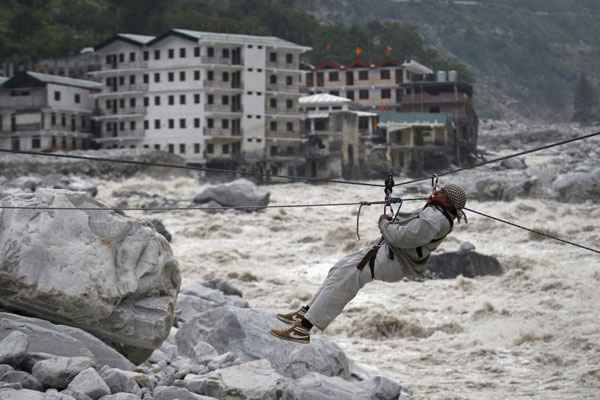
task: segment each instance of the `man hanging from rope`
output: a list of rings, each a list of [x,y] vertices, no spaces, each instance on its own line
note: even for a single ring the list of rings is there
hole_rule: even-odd
[[[390,216],[384,213],[379,219],[378,225],[383,237],[381,241],[372,247],[360,250],[343,258],[332,267],[321,287],[309,304],[294,312],[287,314],[278,314],[277,319],[292,326],[281,329],[271,329],[272,336],[300,343],[310,343],[310,331],[314,326],[323,331],[336,318],[364,285],[376,279],[388,282],[397,282],[404,278],[415,279],[423,274],[431,252],[436,249],[453,229],[454,220],[466,219],[463,209],[466,203],[465,191],[457,185],[448,184],[440,189],[434,189],[425,206],[418,214],[404,221],[396,221]]]

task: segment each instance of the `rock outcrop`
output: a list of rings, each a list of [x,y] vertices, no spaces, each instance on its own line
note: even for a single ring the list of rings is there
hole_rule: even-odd
[[[23,314],[82,329],[111,344],[137,364],[146,359],[167,337],[174,320],[176,299],[180,284],[178,267],[168,242],[151,227],[111,211],[77,210],[57,212],[46,210],[4,210],[0,214],[0,307]],[[0,205],[11,206],[86,208],[105,208],[102,204],[79,192],[41,189],[33,193],[13,193],[0,197]]]
[[[207,206],[236,207],[240,207],[249,206],[245,211],[255,211],[269,204],[270,193],[262,190],[252,182],[246,179],[239,179],[232,182],[218,185],[208,185],[198,194],[193,198],[193,203],[197,205]]]
[[[494,257],[481,254],[465,247],[462,251],[452,252],[448,252],[431,256],[427,267],[429,271],[434,278],[445,279],[453,279],[460,275],[471,278],[478,276],[491,275],[502,275],[503,269],[499,261]]]

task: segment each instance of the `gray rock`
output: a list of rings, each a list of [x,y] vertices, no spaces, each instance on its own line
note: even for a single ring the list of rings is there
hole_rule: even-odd
[[[35,364],[40,361],[51,359],[56,357],[56,355],[46,353],[36,352],[28,352],[26,356],[19,369],[27,372],[31,373]]]
[[[216,371],[204,376],[187,375],[182,384],[189,390],[195,393],[206,395],[222,399],[236,398],[270,400],[277,400],[285,397],[281,396],[288,391],[289,380],[276,372],[267,360],[257,360],[245,364],[239,365]]]
[[[556,200],[566,202],[583,202],[587,200],[597,201],[600,197],[600,169],[596,169],[590,172],[578,172],[559,175],[552,184],[553,196]]]
[[[441,254],[431,256],[428,263],[427,268],[433,277],[441,279],[453,279],[460,275],[471,278],[478,276],[493,275],[501,275],[504,271],[499,261],[494,257],[481,254],[474,251],[460,252],[448,252]]]
[[[43,388],[39,381],[34,377],[26,372],[22,371],[10,371],[0,376],[0,381],[7,383],[15,383],[20,384],[22,388],[31,390],[42,391]]]
[[[409,398],[400,385],[386,378],[377,376],[364,381],[356,382],[352,382],[336,377],[328,377],[315,373],[311,373],[295,381],[289,385],[289,394],[290,398],[306,400],[339,400],[343,399],[362,400],[408,400]]]
[[[215,398],[209,397],[195,394],[182,387],[164,386],[159,386],[154,389],[154,400],[211,400]]]
[[[194,353],[194,360],[200,364],[205,364],[211,361],[217,357],[218,353],[214,347],[209,344],[205,342],[199,342],[195,344],[193,349]],[[226,353],[227,355],[231,353]]]
[[[21,389],[17,390],[13,389],[8,389],[0,391],[0,400],[45,400],[45,394],[40,392],[27,389]]]
[[[484,201],[511,201],[519,197],[530,197],[535,191],[539,183],[538,179],[535,177],[524,176],[520,173],[519,175],[505,175],[501,176],[487,175],[483,178],[469,182],[465,185],[465,189],[468,193],[469,199]]]
[[[46,395],[45,400],[75,400],[75,398],[67,394],[61,393],[60,393],[55,389],[50,389],[46,391]]]
[[[179,326],[195,317],[196,315],[214,308],[226,305],[241,307],[247,307],[247,303],[241,300],[236,296],[226,296],[219,290],[213,289],[206,286],[201,282],[193,282],[182,289],[177,301],[176,308],[176,318],[177,326]]]
[[[459,252],[467,252],[474,251],[476,247],[475,246],[475,245],[470,242],[465,241],[464,243],[463,241],[459,247]]]
[[[67,389],[61,392],[62,395],[70,396],[76,400],[92,400],[89,396],[83,393],[72,391],[74,390]]]
[[[259,189],[257,185],[246,179],[238,179],[232,182],[218,185],[211,185],[207,186],[198,194],[193,199],[193,204],[206,205],[210,202],[213,201],[224,207],[233,207],[252,206],[245,211],[255,211],[259,208],[252,207],[263,207],[269,204],[270,193]]]
[[[523,158],[509,158],[511,159],[507,159],[500,162],[500,166],[503,168],[508,169],[523,170],[528,168],[527,164]]]
[[[111,395],[104,396],[99,400],[140,400],[141,398],[142,397],[133,394],[127,393],[119,393]]]
[[[66,388],[75,377],[81,372],[93,366],[95,362],[91,359],[86,357],[75,357],[71,358],[61,357],[56,357],[51,359],[40,361],[34,365],[32,372],[33,376],[43,385],[48,388],[62,389]]]
[[[3,268],[7,273],[0,275],[0,306],[59,323],[81,328],[112,344],[134,362],[142,362],[157,348],[168,335],[174,319],[174,308],[180,281],[178,267],[168,242],[153,229],[137,221],[113,212],[77,211],[66,213],[51,213],[41,210],[1,210],[0,215],[0,258],[4,260]],[[0,199],[2,205],[12,205],[82,207],[105,207],[83,193],[41,189],[35,193],[7,195]]]
[[[4,364],[0,364],[0,377],[6,373],[14,370],[14,368],[10,365]]]
[[[161,361],[166,361],[170,363],[176,359],[178,354],[177,353],[177,346],[165,340],[159,349],[155,350],[151,356],[148,361],[152,363],[157,363]]]
[[[0,341],[0,364],[8,364],[14,367],[18,368],[26,355],[29,344],[28,336],[20,331],[13,331],[1,340]]]
[[[164,224],[161,220],[157,219],[151,219],[150,222],[156,231],[163,236],[166,240],[170,242],[172,241],[172,237],[171,233],[167,230]]]
[[[96,400],[111,393],[110,389],[97,372],[92,368],[88,368],[79,373],[71,382],[68,387],[69,390],[85,394],[94,400]]]
[[[130,393],[141,397],[141,388],[133,377],[129,374],[127,372],[112,368],[104,368],[100,370],[100,375],[110,389],[112,393],[121,393],[119,392]]]
[[[225,295],[243,297],[241,290],[240,290],[227,281],[220,279],[213,279],[203,283],[203,285],[212,289],[216,289],[220,291]]]
[[[0,380],[0,391],[7,389],[11,389],[18,390],[23,389],[22,385],[19,383],[13,383],[1,382]]]
[[[318,336],[312,336],[310,345],[301,345],[283,341],[269,334],[271,327],[280,325],[275,316],[250,309],[223,306],[206,311],[185,324],[177,331],[176,338],[179,354],[192,358],[195,354],[194,348],[196,344],[202,341],[209,343],[221,354],[229,352],[235,355],[241,362],[262,359],[266,359],[270,361],[276,371],[282,375],[295,378],[303,376],[310,372],[316,372],[330,376],[340,376],[347,378],[350,374],[349,360],[341,349],[332,342]]]

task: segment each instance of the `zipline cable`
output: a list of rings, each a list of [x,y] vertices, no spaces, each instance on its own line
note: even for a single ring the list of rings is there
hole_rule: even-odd
[[[598,136],[600,136],[600,132],[596,132],[594,133],[553,143],[543,146],[500,157],[465,167],[459,168],[445,172],[437,173],[437,177],[445,176],[476,168],[501,161],[533,153],[551,148],[560,146],[574,142],[583,140]],[[406,185],[420,182],[430,180],[431,176],[406,181],[398,183],[393,187]]]
[[[499,222],[536,234],[573,246],[600,254],[600,250],[592,248],[573,242],[560,238],[556,236],[535,230],[503,219],[492,216],[488,214],[465,207],[464,210],[493,220]]]
[[[128,164],[132,165],[149,166],[178,169],[223,173],[244,176],[258,176],[258,174],[249,172],[216,168],[200,167],[185,165],[181,165],[166,163],[159,163],[130,160],[117,159],[100,157],[93,157],[76,155],[49,153],[27,151],[0,149],[0,152],[5,153],[25,155],[49,157],[70,159]],[[384,185],[362,182],[337,179],[317,178],[305,177],[286,175],[270,175],[271,177],[278,178],[287,179],[291,181],[299,181],[346,184],[357,185],[376,187],[384,187]]]

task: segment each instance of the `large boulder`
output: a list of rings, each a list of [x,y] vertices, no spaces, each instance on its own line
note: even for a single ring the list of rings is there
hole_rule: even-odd
[[[499,261],[494,257],[481,254],[474,251],[463,250],[456,252],[448,252],[441,254],[431,256],[427,267],[433,277],[441,279],[453,279],[460,275],[471,278],[478,276],[491,275],[502,275],[503,269]]]
[[[207,282],[194,282],[183,287],[178,297],[176,307],[176,325],[180,326],[196,317],[197,315],[213,308],[228,305],[245,308],[249,305],[236,295],[226,295],[225,292],[234,294],[233,287],[228,286],[222,281],[209,281]],[[216,287],[220,287],[224,290],[217,290]],[[208,287],[214,284],[215,288]]]
[[[206,342],[216,349],[219,354],[232,353],[240,362],[267,359],[277,372],[285,376],[295,378],[303,376],[310,372],[317,372],[324,375],[348,378],[350,374],[350,361],[342,350],[335,344],[324,338],[317,336],[312,337],[310,345],[299,345],[284,341],[270,335],[270,329],[281,324],[273,315],[247,308],[241,308],[230,306],[222,306],[205,311],[180,327],[176,335],[179,354],[191,358],[196,357],[195,346],[200,342]]]
[[[61,325],[56,325],[44,320],[25,317],[9,313],[0,312],[0,340],[15,332],[20,332],[27,335],[28,342],[27,353],[22,364],[30,364],[30,370],[37,361],[55,356],[66,357],[84,357],[94,360],[95,364],[99,366],[107,365],[112,367],[129,370],[133,368],[133,364],[111,347],[92,335],[80,329]]]
[[[552,184],[552,189],[557,200],[567,202],[582,202],[588,200],[597,201],[600,197],[600,169],[596,169],[590,172],[576,172],[559,175]]]
[[[206,206],[216,203],[220,206],[225,207],[242,207],[246,206],[250,207],[245,211],[254,211],[269,204],[270,193],[260,189],[252,182],[246,179],[238,179],[229,183],[214,185],[208,185],[198,194],[193,199],[193,204]]]
[[[539,182],[537,178],[524,175],[491,175],[465,182],[465,189],[468,194],[469,199],[484,201],[512,201],[518,197],[529,197],[535,194],[538,188]]]
[[[13,331],[1,340],[0,341],[0,364],[7,364],[13,367],[19,367],[22,362],[25,358],[29,344],[29,341],[27,335],[19,331]]]
[[[175,316],[175,303],[180,284],[179,269],[168,242],[151,227],[112,211],[78,210],[11,210],[3,209],[0,215],[0,307],[20,313],[83,329],[113,345],[135,363],[142,362],[157,348],[168,335]],[[41,189],[33,193],[13,193],[0,197],[0,205],[7,206],[86,208],[105,208],[105,206],[82,193],[57,190]]]

